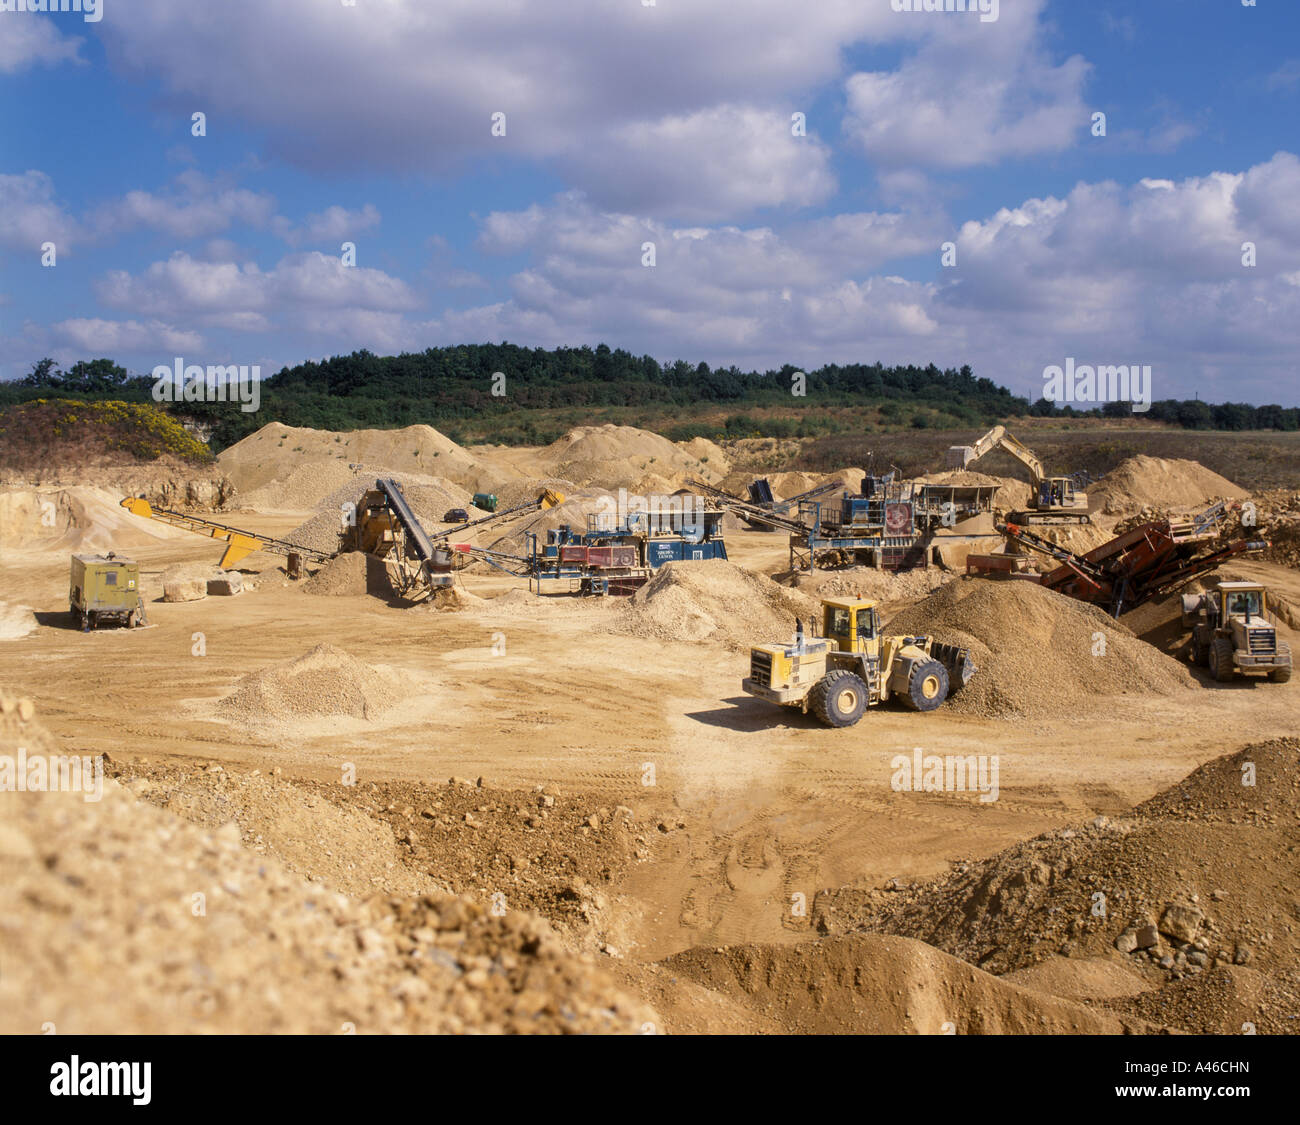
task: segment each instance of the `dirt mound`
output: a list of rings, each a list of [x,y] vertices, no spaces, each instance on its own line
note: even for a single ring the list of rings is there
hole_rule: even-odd
[[[1184,512],[1200,509],[1220,498],[1243,499],[1249,494],[1237,485],[1195,461],[1138,455],[1125,460],[1101,480],[1087,488],[1092,510],[1111,515],[1131,515],[1145,507]]]
[[[112,550],[123,553],[133,548],[155,546],[165,542],[188,538],[190,533],[163,523],[134,516],[121,507],[115,494],[87,485],[54,490],[14,490],[0,493],[0,550],[70,553],[102,553]]]
[[[1300,876],[1295,827],[1300,809],[1300,739],[1267,742],[1210,762],[1119,820],[1104,818],[1049,833],[1007,849],[984,862],[957,864],[948,876],[916,887],[824,893],[814,903],[814,925],[830,934],[862,929],[917,938],[1000,975],[1055,958],[1105,958],[1162,990],[1170,984],[1246,963],[1272,977],[1279,995],[1291,998],[1253,1014],[1261,1030],[1294,1032],[1294,987],[1286,983],[1300,943],[1291,926],[1288,906]],[[1239,1025],[1213,1026],[1200,1017],[1186,1029],[1221,1032],[1240,1031]],[[1244,763],[1255,765],[1255,785],[1242,785]],[[1153,1018],[1159,1009],[1144,999],[1140,1011]]]
[[[1106,959],[1052,957],[1030,967],[1006,974],[999,979],[1022,987],[1072,1000],[1084,1001],[1116,999],[1137,996],[1152,989],[1152,984],[1122,964]]]
[[[345,552],[327,563],[301,586],[304,593],[319,596],[360,596],[364,595],[389,596],[394,592],[384,561],[359,552]]]
[[[947,704],[958,712],[991,717],[1047,717],[1086,713],[1100,696],[1124,694],[1170,696],[1197,685],[1185,667],[1142,641],[1099,609],[1027,582],[987,580],[963,577],[950,582],[928,598],[895,616],[886,626],[886,632],[928,636],[969,647],[978,670],[972,681]]]
[[[372,719],[398,702],[397,696],[384,676],[342,650],[322,643],[297,659],[272,665],[243,677],[233,692],[219,703],[219,710],[230,719],[275,721],[306,717],[351,717]]]
[[[756,643],[779,641],[794,636],[796,616],[807,621],[816,617],[817,603],[808,597],[722,559],[667,563],[624,605],[613,630],[624,634],[652,636],[667,640],[708,641],[743,650]]]
[[[742,945],[709,950],[695,948],[661,962],[661,967],[743,1001],[778,1021],[788,1034],[943,1034],[951,1027],[958,1034],[1116,1034],[1147,1030],[1143,1021],[1094,1012],[1078,1004],[1010,984],[927,945],[905,938],[861,934],[790,945]]]
[[[0,923],[7,963],[0,980],[0,1034],[33,1033],[48,1021],[62,1034],[268,1033],[635,1033],[658,1016],[617,988],[600,967],[567,951],[549,923],[520,909],[494,914],[486,896],[387,897],[360,903],[291,874],[273,857],[244,850],[237,822],[211,831],[140,801],[109,776],[100,801],[86,802],[80,794],[0,792]],[[49,753],[53,740],[8,698],[0,701],[0,753]]]

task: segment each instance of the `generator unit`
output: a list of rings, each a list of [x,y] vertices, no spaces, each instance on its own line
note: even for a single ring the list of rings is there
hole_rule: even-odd
[[[110,552],[106,555],[73,555],[71,561],[69,604],[71,613],[82,631],[89,631],[104,623],[141,627],[147,623],[140,587],[138,563]]]

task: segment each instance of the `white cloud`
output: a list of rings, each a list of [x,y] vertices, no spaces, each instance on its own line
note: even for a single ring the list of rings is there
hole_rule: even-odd
[[[263,228],[270,223],[275,213],[275,199],[271,195],[242,188],[220,186],[197,171],[187,171],[177,176],[170,190],[161,194],[140,190],[131,191],[121,198],[98,208],[91,218],[92,225],[105,237],[136,229],[148,229],[161,231],[181,240],[204,238],[227,230],[235,225]]]
[[[139,275],[113,270],[95,285],[97,296],[105,305],[134,313],[173,320],[184,319],[237,331],[268,331],[274,328],[315,328],[334,323],[346,328],[347,318],[363,313],[398,314],[418,308],[420,301],[405,283],[376,269],[344,266],[339,258],[311,251],[283,257],[271,270],[263,271],[253,262],[203,261],[179,251],[166,260],[153,263]]]
[[[82,62],[79,53],[83,39],[61,36],[54,22],[49,18],[30,13],[27,18],[5,18],[0,36],[0,74],[13,74],[32,66],[40,65],[53,66],[63,62]]]
[[[204,342],[201,334],[177,328],[156,320],[141,322],[136,320],[116,321],[94,318],[75,318],[58,322],[51,326],[54,339],[63,345],[74,348],[88,355],[110,355],[117,353],[152,351],[193,351],[202,347]]]
[[[36,262],[43,242],[52,241],[61,253],[80,236],[79,225],[56,200],[53,181],[44,173],[34,169],[18,175],[0,174],[0,246],[21,253],[30,253]]]
[[[298,246],[310,243],[335,242],[344,239],[352,239],[380,225],[381,215],[377,208],[367,202],[360,211],[354,211],[338,205],[331,206],[319,213],[309,215],[300,226],[295,226],[287,219],[280,217],[275,222],[276,233],[291,246]]]
[[[1043,43],[1040,15],[1046,0],[1026,0],[1024,4],[1002,6],[999,20],[989,24],[961,17],[938,16],[921,21],[933,32],[897,70],[856,73],[847,80],[845,133],[881,167],[962,168],[1068,148],[1087,126],[1088,116],[1082,95],[1090,65],[1077,55],[1055,65]]]
[[[310,0],[226,0],[220,21],[203,8],[167,0],[137,0],[131,20],[105,21],[102,33],[115,66],[158,83],[179,108],[202,107],[260,130],[273,154],[313,169],[333,172],[360,164],[373,169],[449,171],[492,160],[552,162],[559,171],[582,176],[585,189],[606,205],[712,218],[731,207],[796,206],[823,199],[831,184],[825,147],[810,137],[798,148],[789,137],[790,113],[809,110],[815,89],[841,73],[843,49],[858,41],[908,38],[919,29],[881,4],[825,0],[795,12],[785,0],[695,0],[688,4],[523,4],[515,0],[392,0],[349,7]],[[491,114],[506,113],[506,136],[492,136]],[[267,53],[267,42],[291,43],[294,49]]]

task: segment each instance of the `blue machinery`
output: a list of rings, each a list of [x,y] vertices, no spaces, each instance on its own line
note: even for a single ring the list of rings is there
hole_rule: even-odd
[[[529,579],[529,589],[540,593],[561,583],[566,591],[590,595],[629,595],[646,582],[659,567],[669,562],[728,558],[721,528],[722,510],[699,511],[694,523],[663,528],[651,513],[633,513],[617,524],[598,514],[588,515],[586,532],[579,532],[567,524],[544,532],[544,537],[532,532],[526,534],[527,555],[512,555],[464,544],[455,546],[455,550],[511,574]]]

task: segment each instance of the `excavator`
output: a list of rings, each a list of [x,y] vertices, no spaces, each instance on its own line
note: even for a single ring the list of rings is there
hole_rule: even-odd
[[[1005,427],[997,425],[971,446],[949,446],[946,463],[948,469],[964,469],[995,449],[1000,447],[1025,465],[1030,474],[1033,491],[1029,511],[1009,513],[1007,522],[1021,526],[1060,524],[1090,523],[1088,495],[1082,489],[1082,476],[1048,477],[1041,461],[1035,453],[1006,431]]]

